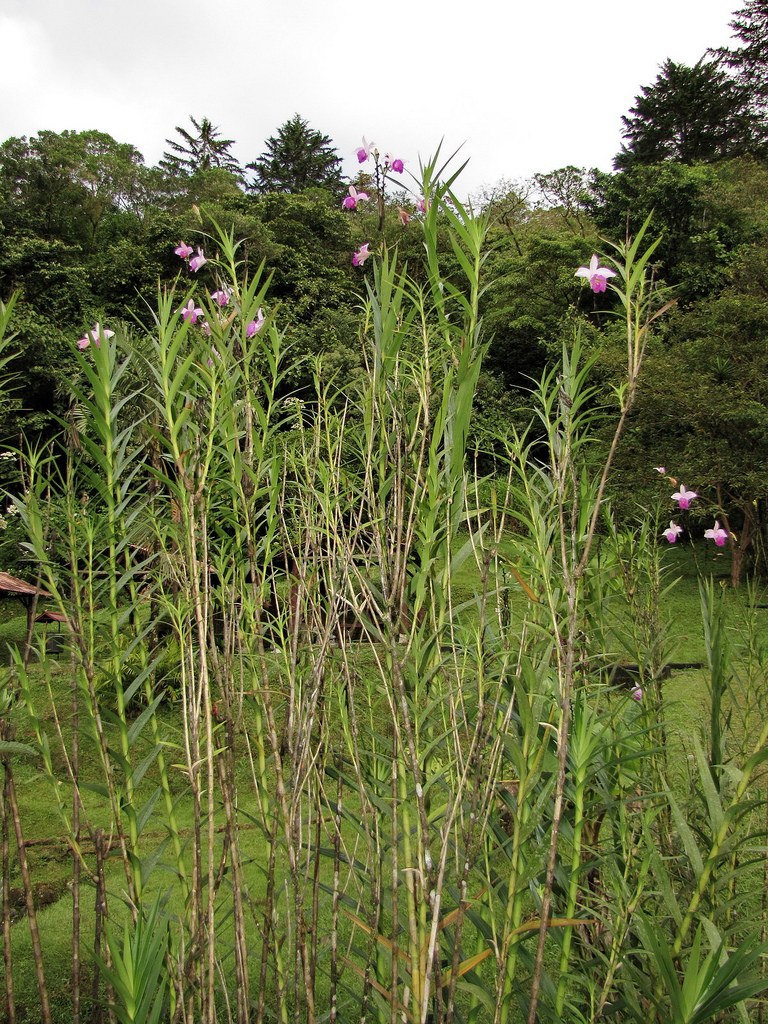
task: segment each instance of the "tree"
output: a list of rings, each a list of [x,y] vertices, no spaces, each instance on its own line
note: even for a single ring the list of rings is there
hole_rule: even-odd
[[[190,176],[217,168],[226,170],[241,180],[242,174],[239,162],[229,151],[234,144],[234,140],[221,139],[219,130],[207,117],[203,117],[199,123],[190,114],[190,120],[195,131],[195,135],[178,126],[174,129],[181,137],[181,141],[165,139],[172,151],[164,153],[159,165],[172,174]]]
[[[50,240],[56,239],[75,244],[86,242],[91,233],[86,212],[90,197],[86,188],[79,180],[75,169],[78,161],[73,156],[74,133],[65,132],[61,135],[45,131],[27,141],[26,137],[9,139],[0,148],[0,218],[6,235],[17,234],[34,235]]]
[[[762,557],[765,572],[768,483],[765,466],[768,455],[768,358],[764,339],[768,330],[768,300],[764,281],[741,280],[741,259],[734,269],[733,282],[720,295],[674,313],[666,327],[667,337],[652,340],[636,401],[615,466],[617,478],[625,484],[624,502],[631,506],[651,499],[646,489],[656,463],[664,464],[674,477],[696,491],[699,496],[684,524],[686,531],[700,537],[716,518],[728,531],[731,556],[731,584],[738,587],[744,573]],[[758,244],[742,253],[745,272],[752,262],[765,267],[766,244]],[[622,352],[615,352],[616,365],[621,365]]]
[[[529,391],[532,379],[539,378],[551,355],[560,349],[563,338],[571,335],[574,315],[579,312],[591,314],[608,306],[610,296],[605,296],[596,304],[597,297],[588,289],[583,289],[575,275],[576,268],[587,261],[597,246],[594,240],[586,241],[572,230],[572,225],[560,208],[548,209],[540,208],[530,212],[524,231],[514,234],[498,229],[485,266],[486,281],[490,282],[482,300],[483,325],[490,342],[484,366],[501,380],[508,389]]]
[[[559,210],[566,225],[576,233],[584,235],[589,227],[586,211],[589,197],[589,191],[586,170],[570,165],[545,174],[539,173],[535,174],[533,180],[545,206]]]
[[[0,146],[0,221],[7,233],[32,234],[92,248],[103,223],[111,216],[123,214],[141,221],[158,198],[158,171],[145,168],[142,155],[130,144],[116,142],[110,135],[94,130],[79,132],[65,131],[59,134],[46,130],[31,138],[11,138]]]
[[[702,59],[692,67],[666,60],[654,84],[643,88],[628,116],[622,118],[626,143],[613,162],[618,170],[641,164],[655,164],[671,160],[689,164],[714,161],[747,153],[764,154],[766,150],[766,132],[760,117],[751,109],[747,92],[718,63]]]
[[[120,271],[125,281],[124,296],[133,303],[137,287],[151,286],[161,270],[156,260],[147,260],[140,249],[154,216],[160,215],[156,207],[161,171],[145,168],[141,154],[130,144],[119,143],[105,133],[91,130],[82,132],[41,132],[33,138],[13,138],[0,145],[0,295],[19,289],[25,303],[42,315],[49,314],[59,327],[78,329],[94,303],[100,307],[104,281],[116,270],[112,257],[121,249]],[[132,258],[140,275],[125,270]]]
[[[530,181],[516,181],[502,177],[493,185],[485,186],[472,197],[472,202],[476,209],[487,212],[494,227],[502,227],[515,243],[518,253],[522,254],[520,236],[524,234],[531,219],[533,207],[531,201],[532,185]]]
[[[31,449],[43,444],[61,432],[61,420],[67,410],[69,386],[76,366],[74,355],[73,332],[46,311],[38,311],[22,297],[14,308],[12,326],[16,335],[13,346],[17,352],[7,366],[15,384],[0,406],[0,444],[22,446],[24,438]],[[71,317],[74,310],[64,310]]]
[[[718,292],[724,286],[734,254],[765,229],[768,198],[768,171],[763,161],[744,156],[711,164],[686,165],[671,160],[654,166],[637,165],[621,173],[605,174],[593,171],[592,187],[594,200],[591,212],[601,232],[610,237],[619,237],[626,231],[634,235],[649,214],[653,211],[652,229],[662,237],[654,256],[657,277],[675,288],[675,293],[683,305]]]
[[[342,194],[344,181],[341,171],[341,161],[329,137],[314,129],[310,128],[306,120],[296,114],[278,129],[277,136],[269,137],[266,142],[266,151],[254,162],[246,166],[255,172],[255,179],[250,188],[262,193],[276,192],[298,193],[310,188],[322,188],[336,196]]]
[[[615,234],[624,223],[635,233],[638,213],[653,210],[652,231],[663,239],[654,254],[659,278],[672,286],[678,305],[651,337],[643,376],[615,467],[620,489],[613,510],[653,501],[653,466],[658,463],[701,495],[684,528],[698,537],[718,519],[729,532],[734,586],[758,556],[763,558],[768,527],[768,478],[764,472],[768,453],[768,248],[768,166],[746,155],[729,161],[691,166],[671,162],[604,176],[599,222],[606,234]],[[604,331],[596,373],[613,386],[621,380],[626,353],[609,328]]]
[[[712,56],[734,72],[740,85],[748,94],[751,108],[764,116],[768,113],[768,0],[747,0],[743,8],[735,13],[734,20],[730,22],[734,36],[742,42],[743,46],[733,49],[725,47],[711,51]]]

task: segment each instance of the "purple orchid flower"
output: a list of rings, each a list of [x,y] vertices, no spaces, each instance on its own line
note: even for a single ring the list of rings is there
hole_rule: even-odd
[[[362,142],[362,146],[355,150],[357,158],[360,163],[366,162],[369,158],[375,144],[371,141],[369,144],[363,135]]]
[[[78,349],[82,351],[90,346],[92,342],[96,347],[99,348],[101,339],[106,340],[115,335],[113,331],[106,329],[102,329],[98,321],[96,322],[92,330],[85,332],[83,338],[79,339],[77,343]]]
[[[593,254],[589,267],[579,267],[575,273],[575,276],[583,277],[588,279],[593,292],[605,292],[608,278],[616,275],[616,272],[608,268],[599,266],[598,256]]]
[[[658,472],[658,473],[662,475],[666,474],[666,467],[664,466],[657,466],[653,468]]]
[[[729,536],[728,531],[722,528],[716,519],[713,529],[709,529],[705,531],[704,536],[707,539],[713,539],[718,547],[723,547],[724,546]]]
[[[361,246],[360,250],[353,254],[352,261],[353,266],[362,266],[365,262],[372,254],[369,250],[370,243],[366,243]]]
[[[260,331],[264,324],[266,319],[260,306],[257,314],[257,318],[249,323],[246,328],[246,337],[250,338]]]
[[[398,158],[392,160],[390,165],[392,170],[397,173],[402,174],[404,170],[404,164],[402,160]]]
[[[225,289],[219,289],[211,294],[211,299],[221,307],[226,306],[229,300],[229,292]]]
[[[674,521],[670,521],[669,527],[663,533],[669,543],[676,543],[677,537],[683,533],[683,528],[677,525]]]
[[[410,213],[401,207],[397,206],[398,215],[398,219],[403,226],[407,226],[407,225],[412,217]]]
[[[364,192],[358,192],[356,188],[351,184],[349,187],[349,194],[343,201],[342,206],[347,209],[355,209],[358,203],[369,199],[369,195]]]
[[[631,695],[635,701],[640,702],[643,697],[643,689],[639,684],[632,688]]]
[[[672,499],[678,502],[680,510],[685,510],[689,508],[691,501],[698,497],[697,492],[686,490],[685,485],[681,484],[680,486],[680,490],[672,495]]]
[[[203,316],[203,310],[199,307],[195,306],[193,299],[189,299],[188,303],[177,311],[177,313],[181,313],[183,320],[187,321],[188,319],[194,326],[199,316]]]
[[[175,254],[185,260],[191,256],[193,249],[185,243],[181,241],[178,247],[174,250]]]
[[[200,247],[197,247],[197,255],[191,258],[189,262],[189,270],[194,273],[198,271],[207,261]]]

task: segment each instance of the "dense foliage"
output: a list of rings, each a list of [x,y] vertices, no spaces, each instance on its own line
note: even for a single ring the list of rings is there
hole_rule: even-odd
[[[192,118],[154,169],[131,147],[94,130],[9,139],[0,148],[0,569],[24,578],[2,580],[26,602],[0,680],[0,841],[7,1020],[151,1022],[494,1024],[650,1024],[762,1019],[768,930],[765,794],[768,659],[757,589],[742,595],[700,580],[703,662],[676,663],[669,556],[720,558],[727,545],[732,584],[760,565],[768,533],[768,173],[760,137],[765,3],[750,0],[733,24],[742,46],[687,68],[668,62],[625,120],[627,144],[612,175],[568,167],[499,185],[472,205],[460,202],[451,168],[435,157],[410,181],[400,159],[363,141],[356,180],[344,183],[333,142],[296,115],[267,140],[250,184],[216,125]],[[667,677],[686,670],[693,726],[678,728]],[[45,869],[56,892],[50,917],[43,905]],[[726,623],[731,599],[742,616],[740,637]]]
[[[624,528],[610,511],[620,483],[613,470],[640,404],[656,327],[673,308],[656,286],[648,218],[634,238],[612,246],[611,267],[592,257],[573,274],[596,301],[615,296],[627,315],[596,349],[583,313],[529,398],[534,419],[513,431],[485,422],[497,470],[489,480],[473,471],[474,419],[486,347],[481,311],[491,213],[473,215],[439,179],[435,161],[424,170],[420,230],[426,258],[412,277],[392,249],[355,251],[366,272],[366,298],[356,317],[362,365],[354,379],[319,362],[301,397],[285,388],[294,371],[264,265],[251,269],[242,245],[220,229],[199,246],[181,242],[173,249],[186,274],[157,296],[149,325],[93,324],[73,346],[67,433],[0,461],[13,506],[6,511],[34,574],[23,633],[12,646],[0,689],[0,760],[6,1016],[34,1003],[41,1022],[117,1019],[127,1024],[405,1021],[409,1024],[534,1024],[538,1021],[705,1024],[736,1008],[745,1016],[762,989],[765,865],[764,762],[768,756],[764,655],[752,598],[743,645],[729,647],[723,588],[701,587],[708,709],[686,758],[672,727],[666,679],[674,649],[664,598],[669,548],[651,514]],[[37,900],[41,863],[28,833],[41,838],[54,864],[50,913]],[[598,353],[616,375],[609,429],[594,384]],[[688,528],[692,490],[679,483],[677,518]],[[50,644],[36,623],[40,609],[60,630]],[[14,301],[0,304],[0,341],[15,316]],[[302,197],[280,196],[279,215],[288,216]],[[658,468],[655,488],[666,491],[676,481]],[[721,546],[729,532],[715,524],[708,543]]]
[[[340,199],[343,188],[343,179],[340,159],[329,136],[309,127],[308,122],[297,114],[278,130],[278,134],[267,139],[265,152],[247,167],[255,171],[255,179],[251,187],[262,193],[279,192],[297,193],[312,188],[324,189]]]
[[[93,323],[151,323],[146,295],[177,280],[181,268],[172,251],[181,239],[202,246],[218,225],[244,240],[243,255],[250,268],[263,264],[270,281],[265,299],[285,323],[292,367],[281,388],[302,393],[312,389],[314,358],[349,383],[361,373],[356,321],[358,295],[370,272],[351,258],[363,243],[395,245],[418,281],[422,256],[419,189],[362,172],[342,205],[340,163],[330,140],[296,114],[267,143],[250,188],[226,141],[205,117],[180,134],[161,166],[148,169],[136,149],[99,132],[40,133],[29,139],[9,139],[0,149],[0,294],[20,291],[15,323],[21,384],[2,410],[0,433],[9,442],[46,443],[69,414],[68,384],[74,371],[71,342]],[[489,213],[491,249],[484,266],[483,318],[489,344],[479,385],[478,443],[488,446],[488,423],[518,427],[526,420],[527,391],[551,363],[576,322],[586,325],[605,387],[612,381],[615,296],[584,291],[570,268],[586,263],[605,237],[637,232],[650,213],[661,240],[655,255],[655,282],[660,289],[671,288],[679,310],[660,330],[633,418],[635,443],[618,453],[628,495],[641,495],[649,463],[675,460],[680,472],[696,478],[713,512],[729,514],[734,538],[745,534],[744,569],[765,549],[765,496],[739,445],[744,433],[717,421],[699,422],[700,403],[708,389],[738,422],[749,422],[750,452],[756,466],[765,457],[762,390],[743,383],[761,379],[760,349],[750,341],[767,328],[760,284],[768,248],[768,169],[759,155],[742,154],[743,147],[718,144],[709,116],[730,132],[726,115],[698,110],[678,94],[687,114],[686,147],[698,131],[711,149],[682,151],[678,120],[644,102],[662,93],[654,86],[637,105],[644,113],[621,170],[607,174],[570,167],[539,175],[527,183],[504,182],[477,201]],[[708,63],[695,72],[716,78],[718,94],[744,107],[744,85],[723,64]],[[441,231],[436,240],[450,278],[461,269]],[[720,312],[730,306],[741,313],[726,323]],[[664,97],[675,83],[664,71]],[[616,511],[632,515],[633,498]]]

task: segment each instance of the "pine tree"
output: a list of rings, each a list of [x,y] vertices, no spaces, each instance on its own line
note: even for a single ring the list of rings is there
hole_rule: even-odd
[[[618,170],[638,164],[650,164],[672,159],[687,164],[714,161],[747,153],[762,154],[765,150],[765,131],[762,120],[750,106],[749,98],[742,86],[716,62],[702,59],[692,67],[666,60],[654,84],[643,88],[628,116],[623,117],[625,144],[613,162]]]
[[[747,0],[743,8],[735,13],[730,25],[734,35],[743,45],[736,48],[721,48],[710,52],[716,59],[735,73],[736,79],[749,96],[752,109],[764,117],[768,116],[768,0]]]
[[[341,171],[341,161],[329,137],[314,129],[310,128],[306,120],[296,114],[278,129],[277,135],[266,139],[266,151],[246,167],[255,171],[255,178],[250,188],[262,193],[276,192],[297,193],[313,187],[325,189],[338,197],[344,189],[344,181]]]
[[[199,123],[190,114],[190,119],[196,134],[187,131],[179,126],[175,129],[182,141],[171,139],[165,139],[172,151],[164,153],[159,165],[172,174],[187,176],[217,168],[225,170],[241,178],[242,172],[239,162],[229,151],[234,144],[234,140],[219,139],[220,133],[208,118],[203,117]]]

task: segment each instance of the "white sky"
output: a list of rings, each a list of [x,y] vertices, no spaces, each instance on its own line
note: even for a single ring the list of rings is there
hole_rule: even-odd
[[[570,164],[609,170],[621,143],[621,121],[642,86],[652,84],[664,59],[693,64],[709,48],[730,43],[729,22],[744,0],[643,0],[642,4],[589,0],[360,0],[121,0],[0,0],[0,140],[45,131],[97,129],[138,147],[149,165],[158,162],[176,125],[189,128],[189,116],[210,118],[226,138],[236,139],[235,154],[246,164],[262,153],[264,140],[296,112],[333,139],[350,175],[356,172],[353,152],[364,135],[417,171],[419,154],[427,157],[443,137],[446,154],[463,144],[462,158],[471,158],[459,191],[474,191],[501,178],[520,179]]]

